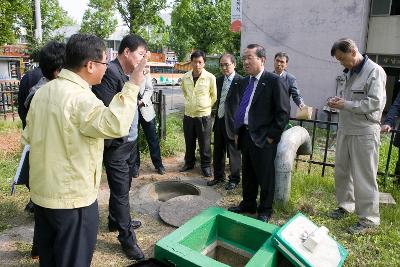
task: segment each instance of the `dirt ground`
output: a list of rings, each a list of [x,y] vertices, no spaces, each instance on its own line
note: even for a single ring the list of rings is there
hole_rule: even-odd
[[[108,232],[107,225],[108,203],[109,191],[105,177],[100,187],[98,200],[100,207],[100,224],[95,252],[93,257],[92,266],[127,266],[135,262],[125,258],[117,239],[117,233],[112,233]],[[0,234],[0,266],[39,266],[38,261],[30,259],[31,242],[33,234],[33,216],[26,214],[27,220],[19,225],[5,231]],[[140,176],[133,181],[131,192],[146,184],[163,180],[176,180],[177,177],[198,178],[202,177],[198,168],[185,173],[179,173],[178,170],[183,163],[183,155],[163,159],[167,172],[164,176],[156,173],[152,165],[149,161],[144,160],[141,165]],[[132,212],[133,219],[142,221],[142,227],[135,231],[137,236],[138,244],[143,250],[147,258],[152,257],[155,243],[177,228],[169,226],[154,216]],[[240,200],[241,193],[241,189],[236,189],[232,191],[226,191],[223,184],[219,184],[215,188],[222,196],[221,200],[217,203],[219,206],[226,207],[237,204]]]

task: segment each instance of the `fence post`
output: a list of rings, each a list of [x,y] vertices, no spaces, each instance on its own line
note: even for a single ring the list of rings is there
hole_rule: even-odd
[[[161,115],[162,119],[161,120],[162,124],[161,131],[162,129],[162,133],[161,135],[162,139],[166,139],[166,107],[166,96],[163,94],[161,94],[162,102],[162,107],[161,105],[162,110]]]
[[[313,155],[315,142],[316,128],[316,122],[318,118],[318,109],[316,109],[315,112],[313,126],[312,138],[311,142],[312,150],[309,160],[308,174],[310,174],[311,170],[311,162],[313,159]]]
[[[0,92],[1,94],[0,98],[2,110],[1,110],[3,114],[4,120],[6,120],[6,110],[5,97],[4,88],[4,84],[2,84],[4,83],[0,84]]]
[[[326,164],[327,154],[329,142],[330,135],[331,121],[331,112],[328,112],[328,116],[327,131],[325,143],[324,154],[323,164],[322,171],[322,177],[324,177]]]

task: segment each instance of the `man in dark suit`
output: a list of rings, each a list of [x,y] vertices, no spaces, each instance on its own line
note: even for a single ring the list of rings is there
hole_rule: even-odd
[[[249,44],[245,50],[242,58],[245,71],[249,76],[244,79],[242,83],[241,97],[240,104],[235,114],[234,118],[235,130],[236,134],[235,139],[242,154],[242,175],[243,199],[239,205],[228,209],[237,213],[249,212],[254,214],[257,210],[259,220],[267,222],[269,221],[273,211],[272,206],[274,196],[275,178],[275,172],[274,163],[277,147],[282,133],[289,120],[290,107],[288,91],[283,82],[276,74],[270,73],[264,70],[264,65],[266,61],[266,55],[264,47],[257,44]],[[258,187],[260,187],[260,201],[257,208],[257,203]]]
[[[132,220],[130,214],[129,193],[134,172],[134,162],[136,161],[137,153],[138,119],[138,112],[136,112],[127,137],[105,140],[104,149],[103,160],[107,175],[107,179],[110,190],[108,226],[110,232],[119,231],[118,239],[120,242],[123,250],[128,258],[138,260],[143,259],[145,256],[137,244],[136,236],[134,230],[141,226],[141,222]],[[102,79],[101,84],[92,87],[92,91],[103,102],[105,106],[109,105],[114,96],[120,93],[125,83],[129,80],[128,76],[147,53],[147,45],[144,39],[135,35],[127,35],[122,40],[118,51],[118,55],[116,59],[110,62],[105,74]]]
[[[240,99],[239,95],[241,76],[235,72],[236,60],[234,56],[230,54],[225,54],[220,57],[220,67],[223,75],[216,80],[217,86],[217,112],[213,128],[214,132],[213,169],[214,167],[214,179],[206,183],[209,187],[224,181],[225,177],[225,164],[226,152],[228,151],[230,170],[229,180],[225,187],[226,190],[231,190],[237,187],[237,186],[240,181],[240,161],[241,159],[240,152],[236,147],[234,140],[234,114],[239,104]]]

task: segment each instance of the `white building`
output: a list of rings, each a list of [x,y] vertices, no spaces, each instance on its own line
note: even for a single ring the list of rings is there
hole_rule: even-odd
[[[257,43],[263,45],[267,51],[267,59],[266,70],[273,71],[273,56],[280,51],[288,52],[290,58],[288,70],[297,77],[298,84],[306,103],[321,110],[328,97],[336,95],[336,78],[342,72],[343,68],[330,54],[331,45],[339,38],[348,37],[354,40],[358,45],[361,52],[366,53],[384,67],[388,75],[387,89],[388,97],[388,103],[390,107],[394,81],[400,77],[400,0],[321,0],[317,1],[301,0],[272,1],[267,0],[251,0],[242,2],[242,38],[241,43],[242,49],[251,43]],[[296,106],[292,103],[292,109]]]

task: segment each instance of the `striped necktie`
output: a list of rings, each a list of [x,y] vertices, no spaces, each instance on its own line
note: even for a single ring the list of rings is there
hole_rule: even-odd
[[[226,78],[224,79],[223,88],[222,86],[220,101],[218,109],[218,118],[222,118],[224,115],[224,104],[226,99],[227,93],[228,95],[229,88],[228,86],[229,82],[228,78]]]
[[[251,77],[251,78],[248,85],[245,90],[244,94],[240,102],[239,108],[236,111],[234,118],[234,123],[235,129],[239,129],[244,123],[244,119],[247,107],[249,104],[250,98],[254,89],[254,84],[256,80],[256,78],[255,77]]]

